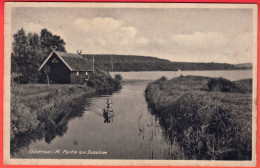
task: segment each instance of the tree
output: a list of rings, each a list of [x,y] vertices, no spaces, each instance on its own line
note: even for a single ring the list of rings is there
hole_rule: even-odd
[[[27,43],[25,32],[22,27],[17,33],[13,35],[14,41],[12,44],[13,52],[14,56],[19,57],[24,57],[25,55]]]
[[[19,83],[37,83],[40,78],[40,74],[38,71],[38,69],[43,60],[50,54],[54,47],[58,51],[66,52],[64,40],[60,36],[54,35],[45,28],[41,30],[40,36],[35,33],[30,33],[26,34],[22,27],[17,33],[13,35],[14,41],[12,44],[13,51],[11,55],[12,63],[11,61],[12,66],[11,71],[13,75],[11,76],[18,79]],[[46,73],[48,80],[49,84],[49,70],[45,70],[45,75]],[[12,81],[13,82],[13,77]]]
[[[56,47],[56,49],[57,51],[66,52],[65,47],[65,43],[63,39],[60,38],[62,37],[54,35],[52,38],[52,47]]]
[[[16,79],[18,79],[18,84],[19,82],[19,68],[15,59],[14,60],[12,56],[11,58],[11,85],[15,84],[14,83],[14,79],[18,78]]]
[[[12,83],[14,78],[18,78],[18,82],[20,82],[20,79],[19,81],[21,75],[19,74],[22,74],[24,69],[23,66],[24,66],[24,62],[26,55],[27,40],[26,37],[25,32],[22,27],[21,29],[17,31],[17,33],[13,35],[14,41],[12,44],[12,47],[13,51],[11,55],[11,67]]]
[[[48,55],[52,52],[52,48],[56,48],[57,52],[58,51],[66,52],[65,48],[65,44],[66,44],[63,39],[60,38],[62,37],[55,35],[54,35],[45,28],[41,30],[40,41],[41,47],[43,51],[46,55],[46,56]]]
[[[42,51],[48,55],[51,51],[51,43],[52,33],[48,31],[48,30],[44,28],[44,29],[41,30],[40,37],[40,43]]]

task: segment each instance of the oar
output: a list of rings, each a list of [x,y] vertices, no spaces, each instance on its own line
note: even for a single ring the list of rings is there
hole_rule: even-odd
[[[99,111],[105,108],[103,107],[98,110]]]

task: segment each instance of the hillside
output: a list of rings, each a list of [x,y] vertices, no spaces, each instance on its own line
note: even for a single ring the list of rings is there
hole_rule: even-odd
[[[236,67],[243,68],[247,68],[252,69],[253,65],[252,67],[252,63],[242,63],[240,64],[235,64]]]
[[[250,69],[249,67],[241,66],[236,66],[231,64],[221,63],[203,63],[181,62],[172,62],[168,60],[164,59],[160,59],[155,57],[146,56],[126,55],[116,55],[96,54],[85,54],[81,55],[86,58],[90,62],[92,62],[93,55],[94,55],[95,63],[95,68],[98,68],[105,71],[118,71],[166,71],[189,70],[229,70],[246,69]]]

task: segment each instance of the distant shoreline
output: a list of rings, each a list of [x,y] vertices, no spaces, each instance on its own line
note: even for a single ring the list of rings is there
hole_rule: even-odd
[[[94,61],[95,67],[101,70],[106,71],[121,71],[125,72],[132,71],[175,71],[182,70],[180,71],[199,70],[241,70],[252,69],[252,63],[246,63],[234,64],[226,63],[204,62],[175,62],[155,57],[146,56],[126,55],[92,54],[82,54],[83,57],[90,62]]]
[[[186,71],[241,71],[248,70],[252,70],[252,68],[250,69],[221,69],[207,70],[182,70],[179,72]],[[110,73],[113,72],[111,73],[122,72],[161,72],[159,71],[168,72],[177,72],[179,71],[169,70],[145,70],[141,71],[112,71],[114,72],[110,71],[106,71]]]

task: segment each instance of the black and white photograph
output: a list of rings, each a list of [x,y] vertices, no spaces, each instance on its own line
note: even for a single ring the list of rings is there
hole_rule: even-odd
[[[257,4],[214,4],[148,3],[99,3],[7,2],[5,6],[4,101],[4,162],[9,164],[50,165],[122,165],[203,166],[254,166],[256,162],[256,126],[257,22]]]

